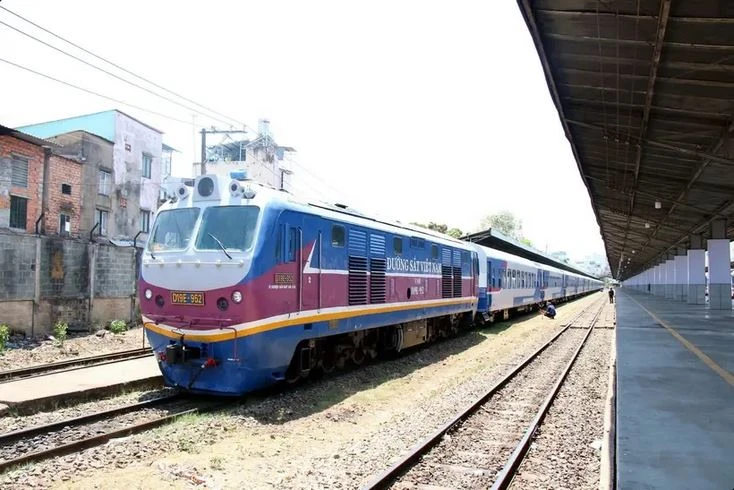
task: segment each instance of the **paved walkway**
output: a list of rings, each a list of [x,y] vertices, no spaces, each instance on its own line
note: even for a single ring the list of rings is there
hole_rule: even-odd
[[[711,310],[705,305],[692,305],[617,288],[617,488],[622,490],[659,489],[734,490],[734,358],[734,311]]]
[[[11,407],[19,405],[23,406],[32,403],[43,403],[73,395],[78,395],[106,389],[112,389],[136,382],[152,381],[162,377],[154,356],[142,358],[78,369],[66,373],[62,372],[6,383],[0,384],[0,403]]]

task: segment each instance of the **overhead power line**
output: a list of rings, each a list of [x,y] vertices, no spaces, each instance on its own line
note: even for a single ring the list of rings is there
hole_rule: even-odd
[[[156,92],[113,73],[59,48],[7,23],[0,20],[1,24],[19,33],[48,47],[82,63],[90,67],[98,70],[106,74],[160,98],[207,117],[209,117],[227,125],[234,126],[231,121],[227,121],[210,115],[205,113],[200,110],[185,104],[179,102],[171,98]],[[237,121],[237,125],[242,125],[243,123]],[[7,10],[3,6],[2,9]]]
[[[20,69],[76,89],[111,101],[120,104],[130,107],[171,120],[190,125],[198,126],[194,125],[191,121],[188,121],[174,117],[158,112],[133,104],[101,94],[92,90],[64,81],[43,73],[2,58],[0,58],[0,61]]]

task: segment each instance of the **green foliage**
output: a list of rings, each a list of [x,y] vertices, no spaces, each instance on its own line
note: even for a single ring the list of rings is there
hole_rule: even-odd
[[[53,328],[54,336],[59,343],[63,345],[63,342],[67,339],[67,334],[68,326],[66,322],[57,321]]]
[[[504,210],[487,216],[481,220],[480,226],[483,231],[489,228],[494,229],[522,243],[531,248],[535,248],[531,240],[523,235],[522,226],[522,221],[514,216],[514,214],[507,210]]]
[[[6,324],[0,324],[0,352],[4,351],[6,347],[8,341],[10,337],[10,327]]]
[[[501,211],[487,216],[481,220],[481,228],[486,229],[490,228],[495,229],[508,236],[517,239],[521,237],[522,222],[518,219],[508,210],[503,210]]]
[[[112,333],[116,334],[121,333],[127,330],[127,326],[125,322],[121,320],[115,320],[110,323],[109,329]]]
[[[463,232],[457,228],[452,228],[450,230],[446,224],[438,224],[430,221],[427,225],[422,223],[412,222],[413,225],[428,229],[457,238],[463,236]]]
[[[525,237],[523,237],[519,239],[519,241],[529,247],[533,247],[534,248],[532,241]]]

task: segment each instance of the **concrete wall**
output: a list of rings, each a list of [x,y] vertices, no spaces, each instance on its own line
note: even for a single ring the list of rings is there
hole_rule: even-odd
[[[128,321],[136,320],[134,308],[136,303],[135,286],[138,272],[137,258],[133,248],[91,243],[81,240],[58,237],[34,236],[9,232],[0,232],[0,276],[3,286],[0,290],[0,323],[7,323],[14,329],[31,334],[49,333],[56,321],[66,321],[73,330],[90,329],[116,319]]]
[[[160,186],[162,179],[162,136],[160,132],[121,113],[117,113],[114,152],[114,165],[116,196],[113,201],[114,221],[114,228],[118,236],[132,238],[140,231],[141,209],[153,212],[157,209]],[[143,154],[152,155],[152,161],[150,178],[143,177]],[[140,237],[141,241],[147,239],[147,234]]]

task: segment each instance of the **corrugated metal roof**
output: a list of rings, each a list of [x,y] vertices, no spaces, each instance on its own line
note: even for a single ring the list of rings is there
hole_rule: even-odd
[[[517,0],[537,49],[551,94],[591,200],[614,276],[623,279],[647,268],[680,246],[687,246],[691,233],[707,236],[710,223],[717,218],[731,218],[734,211],[734,165],[732,136],[734,121],[734,2],[707,0],[692,2],[664,0],[536,0]],[[731,239],[734,231],[730,225],[726,231]]]

